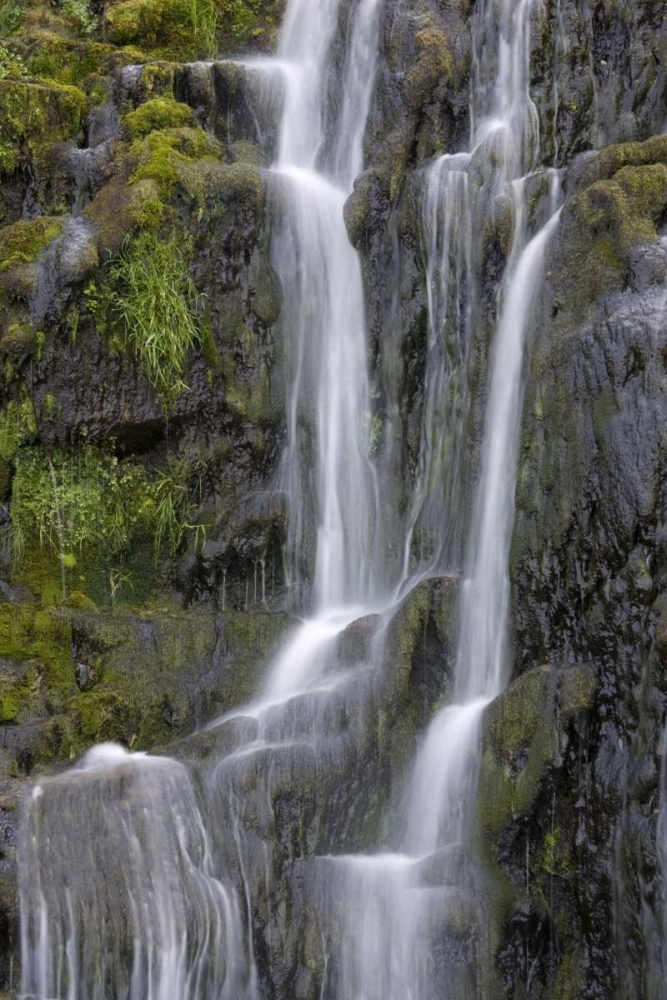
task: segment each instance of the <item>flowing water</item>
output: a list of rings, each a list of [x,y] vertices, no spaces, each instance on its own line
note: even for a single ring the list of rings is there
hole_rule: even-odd
[[[80,767],[36,786],[27,813],[22,882],[23,993],[35,997],[253,1000],[260,995],[252,933],[255,842],[272,836],[271,786],[293,782],[297,767],[310,767],[315,786],[321,761],[336,759],[330,735],[345,713],[363,725],[355,690],[336,662],[337,641],[350,622],[391,606],[416,575],[465,568],[456,672],[447,703],[432,722],[416,760],[391,854],[319,859],[327,888],[318,895],[322,907],[343,905],[321,996],[344,1000],[431,1000],[442,980],[474,990],[474,965],[463,971],[447,953],[435,969],[429,929],[468,925],[476,919],[467,847],[483,710],[504,686],[509,603],[508,554],[511,536],[526,343],[548,242],[558,216],[530,239],[521,177],[535,168],[539,149],[537,118],[528,90],[530,0],[479,3],[475,14],[471,151],[441,157],[426,173],[423,218],[429,320],[427,368],[417,484],[406,522],[402,580],[390,578],[379,512],[382,489],[369,454],[372,416],[362,270],[345,228],[343,206],[364,163],[363,146],[377,66],[382,0],[358,0],[342,29],[338,0],[290,0],[276,60],[256,64],[259,71],[282,76],[284,101],[277,160],[270,173],[276,218],[271,252],[285,292],[281,326],[286,348],[287,439],[279,478],[289,511],[286,564],[294,609],[311,612],[276,658],[255,703],[211,725],[226,748],[206,777],[203,794],[216,821],[212,836],[194,777],[174,760],[94,750]],[[492,341],[487,410],[469,542],[465,545],[466,441],[470,409],[470,348],[478,316],[480,227],[498,199],[512,202],[514,234]],[[376,634],[369,661],[379,663],[389,610]],[[265,892],[269,895],[272,863],[266,854]],[[70,837],[75,822],[83,833],[76,843]]]

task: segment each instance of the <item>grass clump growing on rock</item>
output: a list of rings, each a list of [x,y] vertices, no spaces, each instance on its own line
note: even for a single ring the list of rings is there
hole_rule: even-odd
[[[188,354],[201,343],[202,335],[198,312],[201,298],[189,274],[192,252],[192,239],[174,230],[167,240],[151,230],[143,230],[137,237],[127,242],[111,271],[111,280],[116,290],[113,296],[114,307],[124,326],[127,345],[137,357],[146,378],[161,396],[166,407],[170,408],[181,391],[187,388],[182,378]]]
[[[124,116],[123,123],[131,139],[135,140],[144,137],[153,131],[170,128],[177,128],[193,124],[194,118],[192,110],[189,106],[168,97],[156,97],[146,102]]]
[[[115,455],[88,446],[71,453],[57,452],[48,459],[40,449],[26,449],[18,453],[10,507],[14,561],[19,564],[37,548],[59,558],[66,570],[73,570],[81,557],[95,550],[107,561],[123,555],[137,538],[152,537],[156,558],[165,550],[173,557],[187,533],[202,534],[203,527],[194,523],[199,500],[199,477],[188,463],[171,456],[165,468],[154,471],[131,461],[120,462]]]

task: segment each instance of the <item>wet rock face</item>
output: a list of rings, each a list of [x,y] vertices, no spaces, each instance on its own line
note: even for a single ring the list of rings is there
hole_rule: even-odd
[[[667,252],[659,229],[667,208],[664,193],[656,199],[657,230],[643,242],[639,230],[625,242],[609,211],[602,231],[591,214],[583,225],[564,213],[559,238],[554,244],[531,366],[526,400],[511,571],[514,588],[515,652],[518,672],[537,662],[586,664],[597,680],[595,709],[575,760],[561,768],[553,809],[569,817],[568,851],[574,851],[574,870],[585,883],[585,891],[568,910],[579,931],[580,970],[574,983],[583,996],[608,996],[617,988],[629,997],[641,995],[638,968],[653,961],[658,933],[651,917],[638,918],[645,893],[654,894],[661,878],[656,866],[656,794],[660,765],[660,744],[667,693],[660,636],[665,596],[663,428],[666,407],[664,358]],[[568,269],[581,253],[592,263],[582,281],[598,283],[598,293],[577,297],[578,278]],[[579,198],[607,197],[622,178],[623,168],[610,181],[597,182]],[[635,178],[647,204],[654,191],[648,171]],[[560,891],[568,885],[564,874],[554,877]],[[641,227],[641,212],[634,210],[631,225]],[[611,230],[614,251],[608,254],[605,243]],[[530,946],[539,948],[536,929]]]

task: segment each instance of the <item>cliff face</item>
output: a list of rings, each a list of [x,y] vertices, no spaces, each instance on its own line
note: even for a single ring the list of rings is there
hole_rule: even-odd
[[[287,416],[282,290],[271,245],[272,226],[285,208],[270,173],[282,97],[253,66],[230,60],[238,52],[273,51],[284,6],[279,0],[124,0],[107,4],[0,2],[0,685],[1,986],[16,986],[15,846],[18,796],[32,775],[67,764],[94,742],[120,740],[134,750],[168,746],[201,768],[216,749],[207,734],[184,739],[196,725],[251,699],[265,664],[304,602],[295,598],[283,561],[287,514],[279,473]],[[510,566],[514,674],[509,688],[486,713],[475,847],[484,864],[491,917],[487,928],[442,928],[442,940],[457,939],[462,963],[477,948],[489,997],[661,997],[661,877],[657,854],[662,738],[667,700],[665,576],[665,448],[667,328],[667,16],[660,0],[545,0],[531,12],[530,86],[541,136],[537,165],[558,168],[566,205],[550,253],[530,350]],[[378,467],[392,472],[391,512],[408,509],[419,471],[420,430],[427,410],[428,281],[423,211],[425,166],[436,156],[465,148],[470,130],[469,91],[476,64],[470,29],[482,0],[385,0],[381,13],[379,66],[365,142],[366,164],[344,209],[348,234],[362,258],[371,346],[373,450]],[[319,996],[325,963],[305,860],[318,854],[371,847],[386,830],[386,803],[397,793],[417,739],[446,685],[455,633],[455,585],[448,581],[416,590],[385,636],[385,681],[358,701],[340,707],[349,747],[324,773],[305,760],[285,768],[273,789],[272,819],[254,826],[247,852],[269,851],[273,879],[250,886],[252,924],[264,992],[274,998]],[[445,401],[466,426],[454,552],[459,558],[477,466],[498,285],[511,243],[512,213],[498,198],[485,206],[483,244],[473,249],[481,289],[462,390]],[[344,656],[357,663],[366,640],[360,623],[346,632]],[[544,212],[543,180],[535,183],[529,226],[536,228]],[[342,4],[336,46],[344,53],[348,5]],[[270,963],[270,940],[282,942],[282,964]]]

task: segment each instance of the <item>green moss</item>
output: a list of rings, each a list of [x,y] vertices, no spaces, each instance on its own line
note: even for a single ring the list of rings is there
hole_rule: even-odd
[[[424,27],[416,34],[415,41],[418,54],[416,62],[406,75],[405,84],[408,105],[414,111],[424,106],[440,82],[451,75],[453,68],[453,62],[446,36],[442,30],[435,26]]]
[[[72,86],[0,79],[0,173],[10,174],[24,161],[38,155],[42,145],[75,138],[79,132],[82,116],[86,107],[86,97],[81,91]]]
[[[58,691],[71,688],[74,683],[74,673],[71,652],[72,637],[69,625],[61,620],[55,611],[32,605],[0,604],[0,657],[22,663],[30,663],[35,669],[24,674],[18,684],[22,691],[17,688],[10,700],[20,699],[23,704],[27,695],[26,684],[31,692],[37,688],[37,676],[41,676],[54,697],[58,697]]]
[[[212,55],[216,49],[217,10],[213,0],[122,0],[106,10],[106,24],[109,39],[116,44],[138,44],[155,55],[167,58],[193,59]]]
[[[32,220],[19,222],[0,230],[0,273],[19,265],[34,262],[39,256],[43,249],[59,235],[62,229],[62,220],[58,218],[43,217]]]
[[[11,79],[20,79],[28,77],[29,74],[26,66],[20,55],[0,41],[0,80]]]
[[[592,675],[583,668],[569,668],[561,672],[543,666],[531,671],[517,681],[489,707],[485,718],[483,755],[479,781],[478,808],[482,828],[486,836],[495,836],[520,816],[525,816],[534,802],[546,771],[557,755],[559,729],[573,716],[590,708],[595,693],[595,683]]]
[[[129,234],[148,218],[157,223],[162,214],[164,207],[157,181],[148,179],[135,181],[128,185],[121,176],[116,176],[101,190],[85,211],[85,217],[93,224],[99,254],[108,255],[118,251]]]
[[[667,164],[659,163],[622,167],[612,178],[593,182],[564,209],[559,251],[552,274],[556,289],[562,289],[564,309],[563,314],[569,326],[573,317],[589,311],[601,297],[624,287],[627,283],[633,250],[640,245],[655,242],[658,238],[658,227],[667,207]]]
[[[219,29],[225,49],[244,49],[258,45],[262,48],[271,48],[274,44],[285,6],[285,0],[221,0],[218,5],[219,11]]]
[[[30,53],[26,58],[26,65],[32,77],[40,77],[63,84],[82,85],[92,76],[105,76],[110,70],[115,49],[111,46],[100,42],[75,41],[50,31],[39,31],[29,39]]]
[[[163,201],[171,196],[176,185],[180,184],[191,196],[200,198],[204,195],[201,175],[196,169],[202,161],[217,165],[222,150],[216,140],[201,129],[187,128],[153,131],[145,139],[136,140],[131,147],[130,155],[137,164],[131,178],[131,185],[141,181],[154,181],[158,186],[160,197],[155,204],[155,212],[161,216]]]
[[[125,115],[122,123],[132,140],[143,138],[152,132],[164,129],[186,127],[194,123],[194,116],[191,108],[187,105],[166,97],[157,97],[146,102],[133,111]]]
[[[667,135],[659,135],[651,138],[643,143],[636,142],[612,145],[602,150],[587,168],[582,179],[582,187],[587,187],[598,181],[608,179],[625,167],[634,167],[660,163],[667,164]]]

